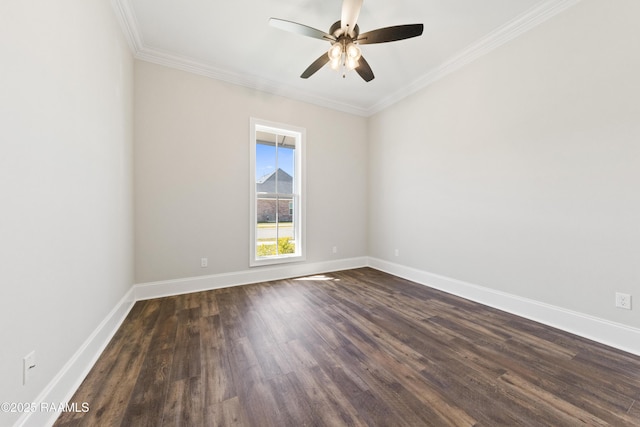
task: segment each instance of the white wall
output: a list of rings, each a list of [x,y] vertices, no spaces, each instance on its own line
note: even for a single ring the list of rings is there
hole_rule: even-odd
[[[135,83],[135,178],[136,282],[140,283],[246,271],[249,267],[249,118],[254,117],[306,128],[307,186],[307,263],[311,263],[365,256],[367,247],[366,190],[367,167],[365,118],[338,112],[137,60]],[[200,268],[201,257],[209,257],[209,268]],[[338,254],[332,254],[332,246],[338,246]]]
[[[0,326],[0,402],[34,402],[37,397],[130,288],[133,280],[132,225],[132,162],[133,60],[108,1],[71,0],[66,2],[3,0],[0,7]],[[37,367],[29,384],[22,386],[22,356],[36,350]],[[20,414],[0,413],[0,426],[12,425]]]
[[[640,158],[640,30],[634,19],[640,15],[640,3],[632,0],[609,2],[586,0],[500,49],[368,120],[147,63],[133,61],[107,2],[5,0],[0,5],[0,310],[0,402],[32,402],[135,282],[145,282],[242,271],[248,269],[249,116],[307,128],[308,208],[307,221],[308,263],[371,256],[640,328],[637,312],[612,308],[615,290],[640,295],[640,226],[639,162]],[[29,385],[21,386],[21,358],[34,349],[37,353],[37,368]],[[135,255],[132,249],[132,150],[135,131]],[[12,424],[18,414],[0,414],[0,425]],[[207,256],[211,266],[201,270],[198,259]]]
[[[517,39],[370,119],[369,254],[373,257],[639,328],[638,306],[640,302],[640,86],[640,2],[633,0],[602,1],[586,0]],[[614,308],[614,291],[630,293],[637,298],[633,312]],[[400,257],[393,256],[394,248],[400,249]]]

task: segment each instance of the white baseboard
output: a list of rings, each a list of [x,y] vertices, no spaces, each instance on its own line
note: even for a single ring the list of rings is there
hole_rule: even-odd
[[[181,279],[144,283],[134,285],[134,293],[136,301],[222,288],[283,279],[327,272],[364,267],[368,265],[368,257],[353,258],[311,263],[300,263],[284,264],[279,266],[261,267],[256,267],[242,271]]]
[[[636,355],[640,355],[640,329],[599,318],[537,301],[427,272],[375,258],[369,258],[369,266],[375,269],[470,300],[580,336]]]
[[[135,303],[132,289],[130,289],[93,332],[34,401],[38,406],[41,402],[50,403],[63,403],[69,401],[98,359],[124,320]],[[61,412],[36,411],[37,412],[24,413],[17,421],[13,427],[33,427],[52,426]]]

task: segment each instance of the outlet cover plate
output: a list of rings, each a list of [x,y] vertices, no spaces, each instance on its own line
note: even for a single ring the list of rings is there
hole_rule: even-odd
[[[631,295],[623,293],[618,292],[617,291],[615,295],[616,299],[616,307],[628,310],[631,310]]]

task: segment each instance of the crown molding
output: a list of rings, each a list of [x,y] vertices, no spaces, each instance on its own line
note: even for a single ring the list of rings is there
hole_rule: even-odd
[[[305,102],[327,108],[360,116],[369,117],[430,85],[528,31],[580,2],[582,0],[544,0],[522,14],[473,43],[440,65],[421,77],[369,107],[363,107],[339,102],[317,95],[301,91],[297,88],[261,78],[257,76],[228,71],[171,53],[147,47],[140,33],[135,14],[129,0],[111,0],[113,8],[135,58],[141,60],[200,75],[252,89]]]
[[[144,44],[141,37],[136,17],[129,0],[111,0],[111,4],[124,35],[131,50],[135,57],[138,52],[142,50]]]
[[[330,109],[365,117],[367,116],[367,109],[345,103],[341,103],[331,99],[307,93],[293,87],[272,81],[253,75],[232,72],[195,61],[191,59],[156,49],[142,48],[134,55],[137,59],[211,78],[221,81],[271,94],[301,101]]]
[[[430,85],[448,75],[530,30],[583,0],[547,0],[542,2],[473,43],[454,56],[426,74],[403,88],[378,102],[367,110],[367,117],[375,114]]]

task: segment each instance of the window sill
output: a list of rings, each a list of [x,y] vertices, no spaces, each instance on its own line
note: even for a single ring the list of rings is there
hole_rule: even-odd
[[[268,257],[256,259],[251,260],[250,267],[254,267],[274,265],[305,261],[304,255],[293,255],[289,256],[273,257]]]

